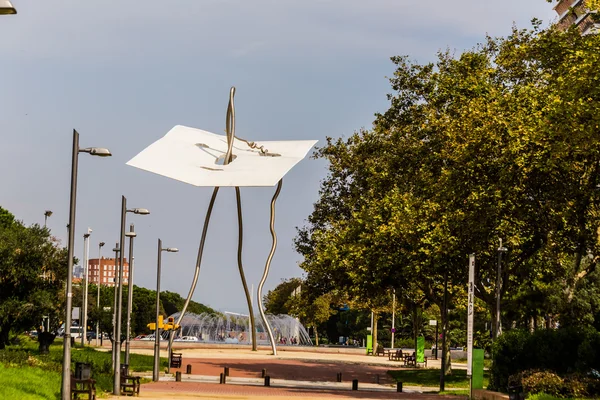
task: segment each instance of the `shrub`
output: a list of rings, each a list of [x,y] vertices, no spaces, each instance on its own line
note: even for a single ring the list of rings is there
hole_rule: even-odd
[[[25,350],[20,350],[6,349],[1,351],[0,352],[0,363],[11,365],[15,365],[20,366],[26,364],[29,358],[29,353]]]
[[[544,393],[559,397],[562,397],[565,391],[564,380],[554,373],[547,371],[537,371],[529,374],[523,374],[521,382],[523,389],[526,393]]]
[[[494,361],[491,368],[490,389],[503,390],[507,388],[509,376],[528,370],[549,370],[560,376],[565,376],[576,373],[585,374],[594,369],[600,369],[600,333],[594,330],[565,328],[554,330],[538,330],[532,333],[518,330],[509,331],[498,338],[492,348]]]

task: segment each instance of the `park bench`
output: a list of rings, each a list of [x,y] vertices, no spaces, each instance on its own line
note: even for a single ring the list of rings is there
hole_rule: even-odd
[[[77,379],[71,374],[71,399],[79,399],[81,394],[87,394],[87,399],[92,400],[96,400],[96,396],[95,379]]]
[[[401,349],[399,349],[394,352],[390,351],[389,350],[388,359],[391,361],[399,361],[403,360],[403,354]]]
[[[139,396],[140,386],[140,377],[138,376],[129,375],[128,366],[127,364],[121,364],[120,384],[121,394],[126,395],[134,396],[135,395]]]
[[[414,351],[412,355],[406,355],[404,358],[404,366],[409,367],[411,366],[416,367],[416,357]]]
[[[385,356],[387,354],[389,354],[389,350],[386,350],[383,346],[379,346],[378,344],[375,355],[378,356],[380,355]]]
[[[172,352],[171,354],[171,358],[170,367],[173,368],[180,368],[182,364],[182,353],[176,353]]]

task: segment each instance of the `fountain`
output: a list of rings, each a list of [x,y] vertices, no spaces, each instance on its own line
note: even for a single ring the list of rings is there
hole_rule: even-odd
[[[176,338],[189,337],[196,337],[200,342],[211,343],[252,344],[248,316],[234,313],[214,314],[207,313],[197,314],[186,312],[180,323],[181,328],[176,334]],[[295,318],[288,315],[266,315],[267,319],[273,330],[273,334],[277,344],[296,344],[313,346],[305,327]],[[256,321],[256,341],[261,344],[270,344],[268,334],[261,321]],[[171,317],[178,318],[180,313],[175,313]]]

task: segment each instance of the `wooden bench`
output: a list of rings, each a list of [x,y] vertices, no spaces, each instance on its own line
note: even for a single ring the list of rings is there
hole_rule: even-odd
[[[388,359],[391,361],[402,361],[404,357],[401,349],[399,349],[394,352],[390,350],[388,355]]]
[[[404,358],[404,366],[410,367],[411,366],[416,367],[416,358],[414,353],[411,355],[406,355]]]
[[[76,379],[72,374],[71,379],[71,399],[79,399],[79,395],[83,394],[87,394],[87,398],[90,400],[95,400],[96,396],[95,379]]]
[[[182,364],[182,353],[171,353],[171,357],[170,366],[172,368],[180,368]]]
[[[375,355],[378,356],[380,355],[385,356],[389,354],[389,350],[387,350],[382,346],[377,346],[376,352]]]
[[[121,364],[120,386],[120,390],[122,395],[139,396],[140,386],[140,377],[136,376],[129,375],[128,367],[129,366],[125,364]]]

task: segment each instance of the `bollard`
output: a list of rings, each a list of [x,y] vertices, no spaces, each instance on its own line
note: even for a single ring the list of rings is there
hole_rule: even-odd
[[[338,372],[340,373],[337,373],[337,382],[342,382],[342,372]]]
[[[219,383],[221,384],[225,384],[226,383],[225,380],[226,379],[224,373],[220,373],[220,379]]]
[[[176,378],[176,382],[181,382],[181,373],[180,371],[176,371],[175,378]]]
[[[266,369],[262,369],[262,376],[260,377],[265,378],[267,371]]]
[[[397,389],[396,387],[397,392],[402,392],[402,391],[403,387],[402,389],[403,383],[401,382],[397,382]]]
[[[379,374],[376,374],[376,384],[379,384],[380,382],[380,378]]]
[[[186,374],[191,374],[192,372],[192,365],[190,364],[188,364],[186,368]]]
[[[229,376],[229,367],[224,367],[224,374],[225,376]]]
[[[270,387],[270,376],[266,375],[264,378],[264,386],[269,387]]]
[[[354,379],[352,382],[352,390],[354,391],[358,390],[358,379]]]

